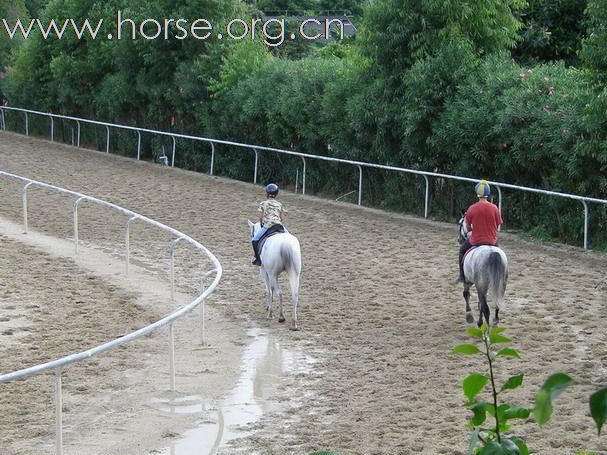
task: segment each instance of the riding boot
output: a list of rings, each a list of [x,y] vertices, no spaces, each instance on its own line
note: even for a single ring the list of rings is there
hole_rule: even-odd
[[[252,262],[253,265],[261,266],[261,260],[259,256],[258,247],[258,241],[253,239],[252,244],[254,252],[255,258]]]
[[[459,276],[457,280],[457,283],[464,283],[465,281],[465,279],[463,267],[463,260],[460,256],[459,265]]]
[[[463,256],[465,255],[460,252],[459,257],[459,262],[458,260],[459,268],[459,276],[456,282],[459,283],[464,283],[465,281],[464,269],[463,264]]]

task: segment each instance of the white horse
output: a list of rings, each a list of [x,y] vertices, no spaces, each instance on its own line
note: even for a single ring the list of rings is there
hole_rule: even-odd
[[[466,304],[466,319],[468,323],[474,322],[469,303],[470,288],[473,284],[477,288],[479,317],[477,325],[481,326],[484,318],[489,326],[489,319],[490,311],[487,301],[488,295],[495,305],[495,311],[493,325],[497,326],[499,322],[499,310],[503,308],[504,297],[508,276],[508,261],[506,255],[502,249],[496,246],[481,245],[473,248],[467,252],[464,258],[464,289],[463,294]],[[464,213],[459,222],[459,234],[458,241],[461,245],[468,239],[470,234],[467,230]]]
[[[267,318],[272,319],[272,305],[274,293],[278,295],[279,322],[285,322],[282,301],[282,293],[278,280],[279,275],[284,271],[288,275],[291,293],[292,310],[291,315],[291,330],[297,330],[297,312],[299,281],[301,269],[301,256],[299,239],[287,232],[271,235],[266,240],[260,255],[261,260],[260,273],[266,287],[267,313]],[[261,227],[259,222],[253,223],[248,219],[251,239]]]

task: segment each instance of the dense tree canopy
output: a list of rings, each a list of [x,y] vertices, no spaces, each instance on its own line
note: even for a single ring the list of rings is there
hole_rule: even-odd
[[[531,64],[535,62],[547,62],[562,61],[568,65],[578,66],[580,62],[578,55],[585,32],[585,24],[584,15],[587,4],[586,0],[529,0],[529,6],[520,14],[524,25],[519,32],[521,39],[512,55],[523,64]]]

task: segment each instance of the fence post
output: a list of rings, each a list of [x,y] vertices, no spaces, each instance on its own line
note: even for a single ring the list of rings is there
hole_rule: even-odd
[[[213,142],[210,142],[211,146],[211,154],[210,171],[210,175],[213,175],[214,171],[215,150],[215,147]]]
[[[57,367],[55,370],[54,393],[55,401],[55,437],[56,455],[62,455],[63,451],[62,426],[62,388],[61,367]]]
[[[174,333],[173,324],[172,322],[168,325],[169,329],[169,364],[170,386],[170,390],[175,392],[175,360],[174,337]]]
[[[81,128],[80,122],[79,120],[76,121],[77,125],[77,139],[76,146],[79,147],[80,147]]]
[[[581,200],[582,203],[584,207],[584,249],[587,249],[588,245],[588,236],[589,218],[589,214],[587,202],[585,200]]]
[[[28,113],[26,112],[24,112],[25,116],[25,135],[28,136],[29,136],[29,130]]]
[[[141,131],[139,130],[137,130],[138,137],[137,146],[137,160],[140,160],[141,148]]]
[[[126,267],[125,272],[127,277],[129,274],[130,252],[130,223],[134,220],[138,218],[137,216],[133,216],[127,220],[125,232],[125,237],[126,259]]]
[[[49,113],[50,125],[51,123],[50,132],[50,141],[53,142],[54,142],[54,120],[52,115],[50,114]]]
[[[0,108],[1,117],[0,118],[2,130],[6,130],[5,119],[4,109],[1,107]]]
[[[305,194],[306,192],[306,164],[305,157],[302,156],[303,165],[302,176],[302,194]]]
[[[175,160],[176,144],[176,140],[175,136],[171,136],[172,140],[172,156],[171,167],[174,167]]]
[[[29,182],[23,187],[22,194],[22,198],[23,218],[24,232],[28,234],[28,213],[27,194],[27,190],[29,186],[33,184],[33,182]]]
[[[171,301],[174,301],[174,287],[175,289],[174,280],[174,262],[175,248],[177,243],[185,237],[179,237],[171,242],[170,247],[170,269],[169,273],[170,277]]]
[[[428,176],[424,174],[423,176],[425,180],[425,195],[424,214],[424,218],[428,218],[429,204],[429,181]]]
[[[361,205],[362,197],[362,166],[360,165],[358,165],[359,171],[359,179],[358,198],[358,203],[359,207]]]
[[[109,127],[110,126],[106,125],[106,154],[109,154],[110,136],[110,132]]]
[[[79,237],[78,214],[78,207],[80,203],[84,198],[85,197],[81,197],[75,201],[73,209],[73,230],[74,234],[75,254],[79,253],[78,252]]]
[[[253,148],[255,156],[254,167],[254,178],[253,183],[256,184],[257,182],[258,161],[258,150],[255,148]]]

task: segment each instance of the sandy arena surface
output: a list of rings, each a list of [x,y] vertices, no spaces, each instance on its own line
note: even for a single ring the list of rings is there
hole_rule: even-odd
[[[454,283],[457,226],[284,192],[280,196],[289,209],[288,227],[300,240],[303,255],[298,332],[288,331],[288,325],[265,319],[262,282],[251,263],[246,218],[253,218],[262,187],[55,144],[2,132],[0,136],[0,169],[107,200],[181,230],[206,246],[222,262],[223,278],[205,308],[206,348],[201,346],[201,315],[196,311],[178,323],[176,334],[177,392],[169,392],[167,330],[64,369],[64,454],[158,454],[188,429],[212,420],[208,412],[231,392],[243,367],[240,357],[252,340],[247,331],[254,327],[270,334],[274,343],[312,359],[308,369],[276,369],[277,383],[265,400],[276,405],[242,430],[244,437],[222,445],[218,454],[304,454],[323,449],[348,454],[465,454],[469,435],[460,381],[472,371],[486,371],[480,358],[451,355],[454,345],[468,341],[461,287]],[[139,224],[133,226],[131,244],[133,261],[129,278],[124,277],[124,217],[82,202],[79,215],[82,252],[73,255],[71,198],[35,188],[28,190],[30,234],[23,234],[19,183],[0,177],[0,374],[84,350],[157,320],[195,297],[201,274],[211,269],[210,263],[186,248],[179,250],[179,293],[171,303],[166,278],[168,236]],[[525,373],[524,386],[503,396],[507,403],[530,406],[534,395],[548,375],[558,371],[570,374],[576,381],[557,401],[552,422],[542,429],[530,421],[514,423],[514,433],[526,439],[534,454],[569,455],[586,448],[607,455],[607,437],[598,438],[586,402],[590,392],[607,385],[607,283],[594,287],[607,273],[607,256],[570,247],[537,244],[503,232],[500,242],[510,259],[510,278],[501,322],[523,359],[498,361],[499,381],[519,372]],[[0,452],[4,455],[54,453],[53,374],[45,374],[0,386]],[[198,413],[166,413],[157,404],[195,396],[207,404]]]

